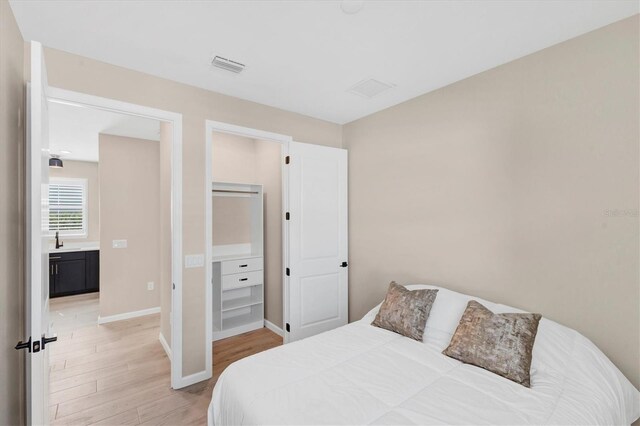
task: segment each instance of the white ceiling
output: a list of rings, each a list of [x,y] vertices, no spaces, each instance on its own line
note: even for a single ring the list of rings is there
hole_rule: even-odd
[[[61,151],[70,151],[70,153],[61,153],[63,159],[99,162],[98,135],[101,133],[159,141],[160,122],[159,121],[90,108],[81,107],[65,104],[49,102],[49,123],[50,153],[59,155]]]
[[[637,13],[640,7],[636,0],[440,1],[367,1],[359,13],[349,15],[342,12],[339,1],[68,1],[10,1],[25,40],[38,40],[51,47],[222,93],[339,123],[345,123]],[[373,78],[396,86],[371,99],[346,92],[351,87],[365,78]],[[246,69],[238,75],[212,67],[210,62],[215,54],[246,64]]]

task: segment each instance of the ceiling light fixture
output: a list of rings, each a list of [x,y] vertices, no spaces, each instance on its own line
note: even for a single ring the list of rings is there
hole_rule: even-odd
[[[63,168],[63,163],[59,155],[52,154],[49,160],[49,167],[52,168]]]
[[[352,15],[357,13],[361,11],[364,5],[364,0],[342,0],[340,4],[342,11],[346,14]]]

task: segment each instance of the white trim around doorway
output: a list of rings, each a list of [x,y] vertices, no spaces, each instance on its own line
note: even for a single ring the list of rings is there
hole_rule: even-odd
[[[182,263],[182,181],[183,177],[182,168],[182,114],[111,99],[50,87],[48,93],[48,100],[55,102],[69,104],[81,107],[86,107],[158,120],[172,125],[171,182],[172,281],[173,287],[171,309],[171,388],[178,389],[195,383],[193,376],[183,377],[182,372],[182,326],[183,322],[182,307],[183,286],[182,279],[183,274]]]
[[[294,140],[291,136],[210,120],[206,120],[205,125],[206,138],[205,157],[205,234],[206,254],[205,267],[206,271],[205,314],[206,327],[205,332],[205,339],[206,361],[208,377],[212,375],[212,365],[213,317],[212,313],[213,307],[212,280],[212,261],[213,257],[212,248],[212,200],[211,193],[212,189],[213,173],[212,157],[213,153],[213,132],[226,133],[249,138],[275,142],[283,145],[282,154],[287,157],[289,150],[289,144]],[[288,173],[283,161],[282,174],[282,204],[283,212],[288,210]],[[288,226],[282,226],[283,248],[283,272],[288,254]],[[285,293],[288,283],[288,277],[283,273],[283,310]],[[274,325],[266,320],[264,325],[269,324]]]

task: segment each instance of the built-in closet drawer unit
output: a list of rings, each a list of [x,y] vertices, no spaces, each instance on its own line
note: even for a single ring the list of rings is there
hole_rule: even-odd
[[[259,285],[263,284],[263,271],[262,270],[258,271],[253,271],[244,273],[227,275],[222,274],[222,290],[224,291],[247,287],[250,286]]]
[[[239,273],[235,273],[240,266],[245,265],[249,268],[254,269],[263,265],[263,258],[248,258],[217,262],[212,264],[213,277],[212,281],[214,298],[213,303],[213,340],[217,340],[264,327],[264,273],[262,269]]]
[[[252,271],[263,271],[263,259],[261,256],[256,258],[240,259],[235,260],[223,261],[221,266],[222,272],[221,270],[222,275],[244,273]]]
[[[234,218],[245,218],[235,226],[233,221],[220,224],[221,228],[217,229],[214,220],[213,233],[214,237],[212,267],[212,322],[213,327],[212,340],[222,339],[264,327],[264,298],[263,217],[263,194],[261,185],[213,182],[212,192],[214,207],[224,217],[226,207],[233,210]],[[216,231],[228,236],[226,242],[216,243]],[[233,244],[228,240],[232,234]]]

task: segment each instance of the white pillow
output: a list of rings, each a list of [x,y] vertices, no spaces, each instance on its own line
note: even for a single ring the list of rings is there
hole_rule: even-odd
[[[427,288],[434,289],[439,289],[438,294],[430,312],[423,337],[423,342],[432,346],[439,351],[444,350],[448,345],[470,300],[476,300],[494,313],[515,312],[522,312],[512,308],[498,304],[479,298],[456,292],[440,287],[429,285],[407,285],[407,289],[414,290]]]

